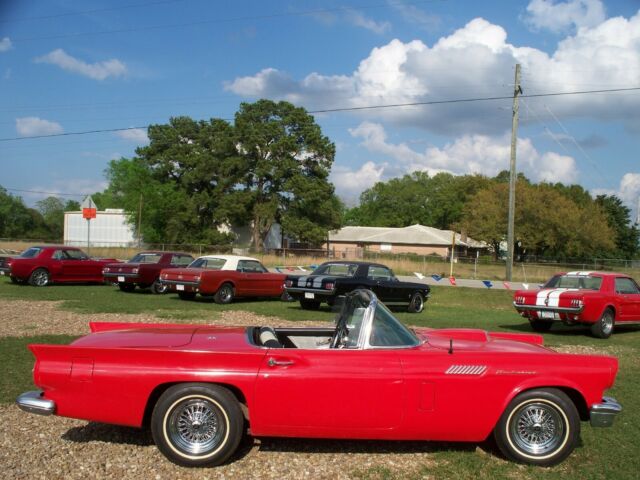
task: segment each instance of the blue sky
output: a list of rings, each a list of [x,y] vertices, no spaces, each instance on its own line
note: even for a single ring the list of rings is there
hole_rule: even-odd
[[[284,99],[312,110],[512,95],[515,63],[521,63],[523,94],[558,93],[640,87],[640,2],[633,0],[529,0],[521,1],[401,0],[254,1],[160,0],[16,1],[0,2],[0,139],[20,139],[0,142],[0,184],[31,204],[48,195],[19,191],[26,190],[81,196],[105,188],[104,171],[110,159],[133,156],[135,148],[147,141],[144,129],[46,138],[28,138],[32,136],[134,127],[167,122],[171,116],[187,115],[197,119],[232,118],[240,102],[261,98]],[[406,107],[316,115],[325,133],[338,145],[331,178],[339,195],[352,206],[362,190],[377,182],[414,171],[494,174],[508,167],[512,101],[505,100]],[[517,168],[531,179],[580,184],[594,193],[615,193],[635,212],[640,192],[640,89],[638,90],[521,99]]]

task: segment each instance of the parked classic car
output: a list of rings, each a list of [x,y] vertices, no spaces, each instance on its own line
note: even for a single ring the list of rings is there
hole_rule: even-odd
[[[102,271],[106,282],[117,283],[120,290],[130,292],[134,290],[136,285],[141,288],[146,288],[150,287],[152,292],[160,294],[167,292],[168,286],[159,281],[160,273],[162,269],[168,269],[188,266],[194,259],[190,254],[179,252],[153,251],[145,251],[137,254],[125,263],[115,263],[106,265]]]
[[[91,258],[79,248],[61,245],[32,246],[22,252],[18,257],[10,260],[9,267],[9,275],[12,281],[18,283],[28,283],[35,286],[45,286],[51,283],[62,283],[66,282],[79,283],[103,283],[102,270],[106,264],[115,262],[117,259],[99,259]]]
[[[213,296],[215,303],[226,304],[232,302],[235,297],[279,297],[283,295],[285,274],[271,273],[256,258],[232,255],[209,255],[197,258],[186,268],[179,268],[167,270],[162,270],[160,279],[163,284],[167,285],[172,292],[177,292],[181,299],[194,299],[197,293],[203,296]]]
[[[548,331],[556,321],[569,325],[578,324],[589,325],[594,336],[600,338],[608,338],[614,330],[614,325],[635,324],[640,323],[640,289],[634,279],[625,274],[606,272],[576,271],[556,274],[539,290],[517,290],[514,295],[514,307],[523,317],[528,318],[533,330],[541,332]]]
[[[8,249],[0,248],[0,276],[8,276],[10,271],[10,261],[18,256],[19,252],[12,250]]]
[[[285,282],[286,291],[292,299],[299,300],[303,309],[314,310],[319,308],[323,301],[332,306],[338,297],[358,288],[365,288],[374,291],[378,298],[388,306],[406,306],[409,312],[418,313],[423,311],[425,303],[429,296],[430,286],[420,283],[399,281],[389,267],[376,263],[349,261],[329,261],[320,265],[309,275],[298,276],[294,275],[287,276]]]
[[[237,448],[248,426],[253,436],[480,442],[493,434],[502,452],[510,459],[530,464],[553,465],[565,459],[579,442],[581,421],[590,421],[593,426],[610,426],[622,406],[602,393],[613,385],[619,367],[616,357],[557,353],[542,346],[543,338],[538,334],[494,333],[470,329],[407,329],[369,290],[357,290],[347,295],[334,328],[224,327],[176,324],[90,323],[91,333],[67,345],[29,345],[36,359],[32,378],[41,391],[26,392],[16,400],[21,410],[135,427],[150,426],[156,446],[173,462],[187,466],[217,465],[227,460]]]

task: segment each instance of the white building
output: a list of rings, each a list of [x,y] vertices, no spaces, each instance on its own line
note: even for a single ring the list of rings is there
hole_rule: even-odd
[[[127,222],[127,216],[123,209],[107,209],[104,211],[96,211],[96,218],[89,221],[83,218],[82,211],[72,212],[65,212],[64,219],[64,244],[72,246],[87,246],[89,234],[90,245],[93,247],[122,247],[131,246],[137,244],[134,230],[132,225]]]

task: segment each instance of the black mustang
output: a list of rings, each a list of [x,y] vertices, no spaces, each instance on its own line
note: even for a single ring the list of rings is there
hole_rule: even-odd
[[[318,309],[323,301],[332,306],[338,296],[342,296],[356,289],[361,288],[372,290],[381,301],[390,306],[399,305],[406,305],[409,312],[418,313],[424,309],[424,304],[429,296],[430,287],[426,284],[399,281],[388,266],[376,263],[349,261],[330,261],[320,265],[309,275],[296,276],[292,275],[287,276],[285,280],[286,293],[295,300],[299,300],[303,309],[312,310]]]

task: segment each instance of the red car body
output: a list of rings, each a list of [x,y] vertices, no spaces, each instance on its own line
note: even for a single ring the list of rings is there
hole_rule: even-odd
[[[133,291],[137,285],[141,288],[145,288],[150,287],[154,293],[165,293],[167,288],[159,282],[160,272],[164,269],[178,268],[186,266],[193,261],[193,257],[189,254],[181,252],[153,251],[145,251],[137,254],[129,261],[121,263],[111,263],[106,265],[103,269],[104,280],[107,282],[116,283],[122,291]]]
[[[210,255],[197,258],[188,268],[177,268],[169,270],[162,270],[160,279],[163,284],[167,285],[171,292],[177,292],[182,299],[192,299],[198,294],[205,296],[213,296],[216,302],[224,304],[229,303],[236,297],[281,297],[284,291],[285,274],[269,272],[256,258],[231,255]]]
[[[20,256],[9,261],[9,275],[14,282],[23,283],[28,282],[35,286],[44,286],[50,283],[103,283],[102,270],[106,264],[113,263],[117,259],[95,259],[88,256],[80,248],[61,245],[32,246],[21,253]]]
[[[241,437],[248,422],[252,436],[262,436],[481,442],[519,410],[523,398],[535,400],[531,416],[542,419],[530,428],[567,435],[556,444],[570,450],[539,455],[536,449],[523,456],[506,454],[516,460],[543,465],[557,463],[568,455],[578,440],[580,420],[590,420],[594,426],[609,426],[622,407],[602,393],[613,385],[619,365],[615,357],[558,353],[542,346],[542,337],[535,334],[495,333],[463,329],[405,329],[369,291],[357,290],[347,295],[336,328],[224,327],[193,325],[90,323],[92,333],[67,345],[29,345],[35,356],[34,383],[43,391],[24,393],[18,400],[19,407],[32,413],[51,414],[113,424],[141,427],[150,421],[157,445],[174,462],[191,466],[221,463],[232,454],[240,439],[224,454],[204,454],[200,444],[189,456],[180,446],[166,447],[166,437],[184,440],[182,430],[171,431],[172,408],[191,401],[181,428],[190,429],[186,440],[203,437],[200,413],[210,405],[228,434],[232,429],[231,417],[241,415],[236,436]],[[541,411],[552,403],[552,394],[563,398],[570,423],[546,429]],[[187,392],[175,398],[176,390]]]
[[[598,337],[607,338],[612,333],[614,325],[635,324],[640,323],[640,289],[634,279],[624,273],[578,271],[556,274],[539,290],[517,290],[514,295],[514,307],[524,317],[529,319],[534,330],[547,331],[555,321],[567,324],[585,324],[590,326],[593,334]]]

